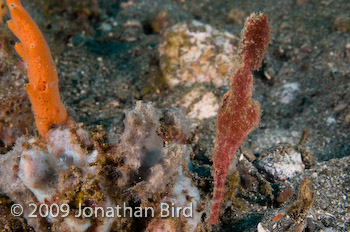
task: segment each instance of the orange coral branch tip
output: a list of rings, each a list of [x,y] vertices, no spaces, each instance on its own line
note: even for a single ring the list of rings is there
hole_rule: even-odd
[[[25,59],[25,54],[24,49],[21,43],[16,43],[14,47],[19,56],[23,59]]]
[[[42,136],[45,136],[50,127],[55,124],[66,122],[68,116],[65,108],[61,101],[58,88],[58,78],[57,71],[52,58],[50,50],[38,26],[21,4],[20,0],[6,0],[12,19],[8,21],[8,27],[15,35],[19,39],[21,43],[16,43],[15,50],[28,66],[27,73],[28,71],[29,84],[27,84],[26,89],[31,101],[36,121],[36,125],[39,132]]]

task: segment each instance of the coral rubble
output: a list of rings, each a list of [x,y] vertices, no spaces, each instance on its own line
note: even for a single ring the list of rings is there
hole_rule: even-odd
[[[161,224],[170,222],[187,229],[185,231],[194,231],[200,224],[203,209],[200,209],[201,199],[198,190],[192,182],[191,173],[188,167],[190,151],[188,147],[179,140],[165,141],[156,133],[161,130],[161,118],[166,119],[178,131],[186,131],[186,129],[176,127],[187,124],[178,120],[184,119],[179,110],[172,110],[163,113],[159,112],[150,104],[145,104],[138,102],[135,108],[126,113],[125,128],[118,144],[109,144],[107,149],[103,148],[98,138],[88,132],[78,125],[73,125],[57,128],[48,132],[46,138],[22,137],[18,139],[14,149],[0,158],[0,173],[2,177],[0,189],[14,201],[24,206],[24,216],[30,225],[38,231],[45,231],[48,224],[57,231],[109,231],[112,225],[116,228],[123,228],[125,224],[116,222],[118,217],[105,217],[102,213],[89,217],[77,216],[82,209],[84,213],[88,208],[104,210],[130,208],[129,201],[139,202],[139,206],[133,207],[134,212],[133,216],[137,218],[136,212],[142,215],[143,209],[152,208],[152,214],[142,218],[146,223],[148,230]],[[71,211],[62,217],[62,209],[59,217],[47,217],[40,215],[35,218],[31,217],[30,203],[37,204],[47,204],[50,209],[56,205],[63,205]],[[173,208],[184,208],[183,213],[164,218],[165,212],[172,213]],[[128,219],[129,226],[136,227],[132,223],[133,219],[126,214],[121,216]],[[163,131],[164,137],[169,138],[167,132]],[[111,172],[115,173],[114,178],[110,178]],[[125,191],[132,195],[124,195]]]

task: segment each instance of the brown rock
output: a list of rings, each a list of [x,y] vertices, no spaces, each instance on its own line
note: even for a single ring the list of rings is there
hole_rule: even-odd
[[[256,178],[251,175],[247,174],[241,176],[241,181],[243,188],[247,189],[248,190],[252,191],[256,190],[258,186],[258,182]]]
[[[303,6],[309,2],[309,0],[296,0],[295,2],[295,6],[299,8]]]
[[[323,170],[319,173],[322,175],[331,176],[331,174],[332,174],[330,170],[326,169]]]
[[[350,122],[350,113],[345,116],[345,120],[346,122]]]
[[[242,146],[241,148],[240,146],[240,150],[241,152],[249,162],[251,162],[255,161],[256,158],[255,155],[254,155],[252,150],[248,148]]]
[[[350,31],[350,18],[346,15],[339,15],[341,16],[337,16],[334,20],[333,25],[334,23],[334,27],[337,31],[344,32],[342,33]]]
[[[232,9],[228,14],[226,21],[229,23],[238,24],[243,24],[245,16],[245,13],[242,11],[238,9]]]
[[[277,196],[276,201],[280,204],[281,204],[287,201],[293,197],[294,193],[294,192],[293,188],[289,187],[288,187],[285,189]]]

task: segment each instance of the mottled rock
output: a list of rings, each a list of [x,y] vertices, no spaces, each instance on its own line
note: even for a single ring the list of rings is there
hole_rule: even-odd
[[[180,106],[187,111],[187,117],[192,118],[198,119],[200,120],[212,117],[216,117],[219,107],[219,101],[217,97],[211,92],[207,90],[204,90],[200,88],[195,88],[183,96],[179,103]]]
[[[296,97],[297,94],[300,90],[300,84],[296,82],[292,82],[294,83],[287,83],[277,89],[277,91],[272,93],[277,99],[280,103],[287,104],[291,103]]]
[[[194,83],[211,82],[217,87],[228,84],[228,79],[234,72],[237,64],[235,59],[238,42],[237,38],[228,32],[222,32],[206,24],[196,21],[191,21],[184,23],[180,23],[173,26],[166,30],[163,37],[163,41],[159,45],[158,50],[160,58],[160,65],[162,73],[168,85],[173,88],[178,85],[190,85]]]
[[[265,229],[262,224],[263,223],[259,223],[257,227],[257,231],[260,232],[269,232],[269,230]]]
[[[285,145],[280,146],[270,150],[262,154],[258,159],[258,166],[262,171],[266,173],[268,178],[275,181],[279,181],[289,179],[293,177],[297,174],[303,172],[305,167],[302,161],[300,152],[299,152],[292,147]]]

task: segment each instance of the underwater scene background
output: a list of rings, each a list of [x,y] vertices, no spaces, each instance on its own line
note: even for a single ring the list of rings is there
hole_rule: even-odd
[[[58,84],[59,96],[68,115],[61,121],[47,121],[48,133],[38,130],[39,113],[51,109],[35,105],[28,87],[34,79],[42,81],[44,67],[36,73],[32,65],[44,65],[39,35],[25,28],[32,23],[25,17],[19,0],[0,1],[0,231],[273,231],[350,231],[350,3],[346,0],[262,0],[258,1],[220,0],[39,0],[21,0],[23,7],[39,27],[51,51],[53,70],[57,71],[59,81],[48,83],[38,101],[47,103],[45,94]],[[39,48],[38,59],[32,55],[32,44]],[[216,206],[213,199],[219,191],[223,197]],[[216,209],[218,220],[212,221]]]

